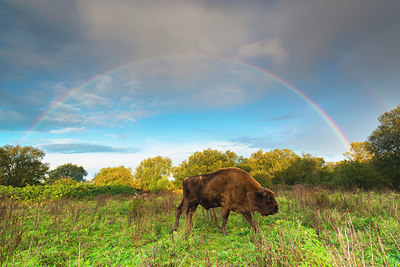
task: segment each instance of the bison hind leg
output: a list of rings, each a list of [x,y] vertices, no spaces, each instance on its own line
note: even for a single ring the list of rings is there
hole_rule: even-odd
[[[223,234],[224,235],[228,235],[225,228],[226,224],[227,223],[230,212],[230,208],[228,207],[226,207],[222,206],[221,216],[222,218],[222,224],[221,231]]]

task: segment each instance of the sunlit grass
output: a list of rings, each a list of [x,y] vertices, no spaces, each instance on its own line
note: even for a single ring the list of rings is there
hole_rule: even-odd
[[[189,232],[183,215],[177,232],[171,233],[174,218],[175,208],[180,200],[180,195],[168,194],[149,194],[137,196],[128,195],[112,197],[101,195],[93,199],[67,199],[38,204],[21,204],[5,199],[0,200],[0,264],[14,266],[33,266],[48,265],[52,266],[161,265],[183,265],[204,266],[230,264],[236,265],[289,266],[400,266],[400,223],[399,216],[400,194],[392,191],[380,192],[328,190],[323,188],[309,188],[305,186],[296,186],[291,189],[276,189],[277,199],[280,204],[280,212],[274,216],[262,217],[256,213],[255,219],[260,229],[259,233],[254,233],[249,224],[238,214],[232,212],[227,225],[228,236],[223,236],[220,232],[220,209],[206,211],[199,207],[193,218],[193,229]]]

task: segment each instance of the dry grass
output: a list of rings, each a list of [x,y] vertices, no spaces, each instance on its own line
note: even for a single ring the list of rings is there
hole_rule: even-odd
[[[185,265],[220,266],[227,265],[270,266],[296,266],[302,264],[306,266],[393,266],[400,265],[400,225],[399,216],[400,194],[392,191],[379,192],[354,190],[348,191],[302,185],[291,188],[281,186],[274,189],[280,206],[280,211],[277,215],[265,217],[254,216],[261,232],[255,234],[249,225],[239,214],[231,213],[227,227],[228,237],[222,236],[219,229],[221,224],[220,209],[213,209],[209,211],[199,208],[193,218],[194,227],[190,232],[187,228],[184,216],[182,216],[181,225],[177,232],[171,233],[175,209],[180,200],[180,195],[169,193],[113,196],[101,195],[89,200],[60,200],[39,204],[24,205],[7,199],[0,200],[0,265],[40,265],[63,266],[69,265],[124,266]]]

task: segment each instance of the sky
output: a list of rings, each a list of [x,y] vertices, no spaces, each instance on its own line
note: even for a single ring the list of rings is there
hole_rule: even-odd
[[[178,165],[193,153],[205,149],[230,150],[245,158],[260,149],[267,151],[278,148],[289,148],[299,154],[307,153],[333,161],[341,160],[351,142],[365,141],[378,125],[379,115],[400,105],[400,0],[345,0],[327,1],[313,0],[217,1],[95,0],[46,1],[0,0],[0,146],[18,144],[37,147],[47,153],[43,161],[50,163],[51,169],[68,162],[82,166],[89,172],[88,180],[103,167],[125,166],[134,169],[144,159],[160,155],[172,159],[174,165]]]

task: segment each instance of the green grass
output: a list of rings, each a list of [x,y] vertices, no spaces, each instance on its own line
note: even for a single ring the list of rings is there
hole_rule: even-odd
[[[0,265],[11,266],[142,266],[150,265],[203,266],[235,265],[288,266],[400,266],[400,222],[399,218],[400,194],[395,192],[335,191],[319,188],[307,188],[303,186],[296,186],[291,189],[282,189],[276,188],[277,200],[280,205],[280,212],[273,216],[263,217],[256,214],[255,219],[260,229],[259,233],[254,233],[249,225],[239,214],[231,213],[227,226],[228,237],[220,233],[220,209],[206,211],[199,207],[193,218],[194,227],[190,232],[187,228],[185,217],[181,216],[181,224],[177,232],[171,233],[176,208],[181,196],[172,194],[158,194],[111,196],[101,195],[91,199],[65,199],[35,204],[25,204],[6,199],[0,200]]]

